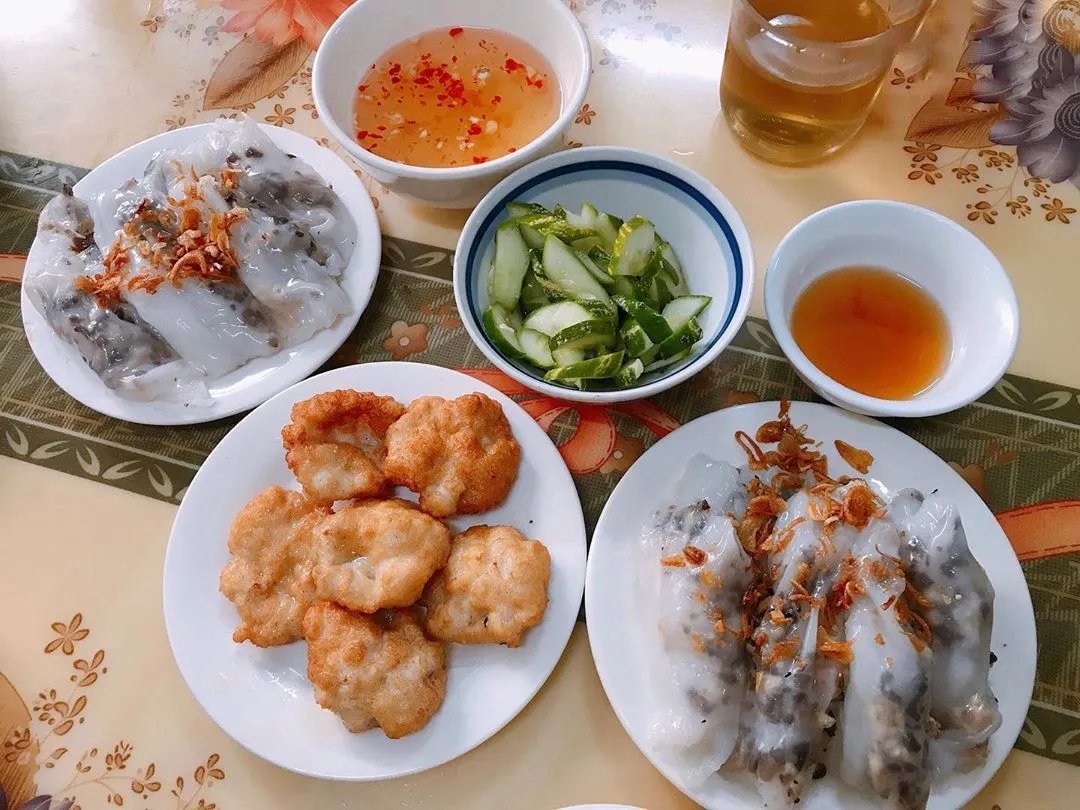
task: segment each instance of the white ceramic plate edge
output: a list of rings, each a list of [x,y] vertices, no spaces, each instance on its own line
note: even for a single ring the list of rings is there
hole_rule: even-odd
[[[170,577],[178,552],[177,530],[189,520],[188,515],[199,508],[190,494],[197,491],[200,471],[217,466],[216,458],[230,452],[228,434],[208,456],[179,507],[167,545],[163,569],[163,607],[165,627],[174,659],[187,686],[203,710],[228,735],[251,753],[285,769],[308,776],[335,781],[367,782],[407,776],[437,767],[461,756],[485,742],[504,728],[528,705],[551,676],[561,659],[576,624],[584,592],[586,559],[586,529],[579,499],[562,507],[570,511],[576,531],[566,533],[566,543],[578,542],[571,561],[558,572],[569,583],[559,603],[551,599],[543,624],[555,623],[547,630],[556,638],[551,644],[552,654],[530,688],[517,705],[504,709],[505,715],[481,737],[469,741],[465,747],[442,758],[414,767],[402,768],[391,774],[358,776],[297,767],[258,750],[219,721],[195,688],[185,666],[191,663],[186,656],[177,654],[177,629],[184,613],[184,597],[174,590],[180,586]],[[441,377],[460,389],[458,394],[449,393],[446,384],[439,384],[441,396],[457,396],[470,391],[485,393],[502,405],[524,450],[526,446],[522,433],[527,431],[538,446],[532,451],[537,454],[542,446],[547,459],[541,461],[545,479],[558,479],[561,486],[577,494],[573,479],[549,437],[519,405],[487,384],[455,370],[420,363],[378,362],[336,369],[307,379],[270,399],[261,408],[284,399],[291,402],[318,392],[347,387],[379,391],[378,385],[357,385],[349,382],[350,377],[402,373],[428,374]],[[481,524],[490,513],[449,519],[470,525]],[[260,412],[260,408],[245,417],[233,430],[237,430]],[[529,527],[517,526],[525,534]],[[215,589],[214,598],[222,599]],[[217,569],[212,573],[216,584]],[[224,532],[220,541],[224,549]],[[549,598],[554,589],[549,585]],[[318,712],[325,711],[312,704]]]
[[[354,309],[304,343],[271,356],[250,361],[211,384],[212,389],[241,386],[238,391],[226,391],[204,406],[156,401],[142,402],[126,399],[109,390],[84,363],[77,350],[58,337],[30,301],[24,286],[19,293],[25,334],[37,361],[49,377],[68,394],[87,407],[105,415],[135,423],[150,425],[184,425],[208,422],[248,410],[308,376],[330,358],[352,332],[371,299],[381,264],[381,236],[377,216],[369,195],[360,180],[338,155],[314,142],[311,138],[289,129],[260,125],[266,135],[285,151],[297,155],[322,176],[341,198],[357,225],[357,244],[340,281]],[[139,176],[152,155],[162,149],[183,146],[214,125],[208,122],[160,134],[130,146],[93,169],[74,186],[75,193],[84,196],[98,192],[97,178],[112,176]],[[27,256],[27,265],[32,262],[37,244],[36,239]]]
[[[589,615],[596,616],[604,609],[597,602],[598,559],[603,557],[604,535],[618,505],[619,491],[630,478],[636,465],[647,465],[654,450],[696,422],[713,421],[723,417],[738,423],[738,429],[748,429],[775,417],[777,403],[768,402],[737,406],[704,415],[687,423],[658,442],[639,458],[618,484],[607,502],[594,530],[586,572],[585,607],[590,646],[601,684],[612,708],[623,728],[650,763],[675,787],[708,810],[733,810],[755,807],[732,800],[721,804],[707,804],[699,789],[687,788],[655,755],[650,746],[636,736],[633,725],[622,709],[612,698],[614,677],[602,655],[597,654],[598,643],[593,638],[603,631],[598,628],[607,622],[590,622]],[[1010,649],[1010,656],[1019,654],[1021,661],[1013,665],[1023,668],[1020,675],[1022,687],[996,692],[1000,705],[1023,706],[1022,710],[1010,724],[1006,718],[994,737],[1002,743],[985,766],[963,775],[965,782],[956,803],[942,804],[942,797],[931,796],[931,810],[962,807],[983,789],[1003,764],[1021,731],[1034,686],[1036,659],[1036,630],[1033,607],[1020,564],[999,526],[1001,539],[1009,550],[1010,560],[1000,563],[1009,569],[1008,581],[1021,583],[1026,597],[1023,604],[1011,606],[1021,612],[1011,614],[1026,630],[1010,639],[1018,649]],[[808,435],[814,436],[814,420],[803,415],[806,410],[828,412],[852,421],[912,443],[911,452],[918,448],[939,463],[938,474],[959,492],[967,492],[998,527],[994,516],[961,477],[931,451],[898,431],[873,419],[855,415],[828,405],[799,402],[792,405],[795,423],[809,423]],[[724,453],[711,453],[708,445],[695,448],[683,461],[699,451],[724,460]],[[974,551],[986,541],[973,540]],[[994,585],[1000,596],[1000,578]],[[943,784],[952,791],[949,779]],[[664,498],[657,496],[656,505]]]

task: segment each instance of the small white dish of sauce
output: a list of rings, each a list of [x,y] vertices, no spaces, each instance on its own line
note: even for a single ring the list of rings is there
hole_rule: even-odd
[[[965,227],[927,209],[900,202],[871,200],[845,203],[821,210],[801,222],[787,234],[773,254],[764,279],[764,302],[771,329],[779,345],[804,381],[821,397],[850,411],[878,417],[919,417],[944,413],[974,402],[1000,380],[1014,356],[1019,338],[1019,309],[1014,289],[1004,268],[991,251]]]
[[[591,49],[581,24],[562,0],[533,0],[527,3],[509,3],[502,0],[364,0],[349,7],[329,30],[315,58],[312,87],[317,110],[332,134],[369,175],[401,195],[439,208],[472,208],[498,181],[526,163],[562,148],[562,138],[584,100],[591,71]]]

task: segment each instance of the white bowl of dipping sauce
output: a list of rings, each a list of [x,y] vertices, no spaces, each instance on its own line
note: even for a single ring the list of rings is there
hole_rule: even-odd
[[[439,208],[468,208],[476,205],[493,186],[517,168],[563,147],[563,136],[583,103],[591,73],[591,48],[579,20],[561,0],[532,0],[525,2],[493,0],[357,0],[337,19],[323,40],[314,62],[312,88],[316,109],[333,136],[367,173],[399,195]],[[445,28],[481,28],[508,34],[527,43],[546,60],[559,87],[558,115],[540,135],[510,154],[475,165],[447,167],[423,167],[390,160],[362,146],[354,136],[354,106],[359,85],[371,67],[392,48],[423,33]]]
[[[1015,353],[1019,337],[1019,314],[1016,296],[1006,271],[990,249],[964,227],[926,208],[900,202],[872,200],[845,203],[821,210],[801,222],[786,235],[771,258],[764,281],[764,305],[776,341],[803,380],[821,397],[850,411],[878,417],[922,417],[948,412],[974,402],[1002,378]],[[813,363],[797,342],[792,330],[792,313],[809,286],[828,273],[850,267],[879,268],[899,275],[919,288],[941,309],[949,342],[937,378],[921,391],[897,400],[867,395],[836,381]]]

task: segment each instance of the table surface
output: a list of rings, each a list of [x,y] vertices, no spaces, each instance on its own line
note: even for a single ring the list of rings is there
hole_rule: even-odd
[[[17,283],[37,212],[50,193],[124,147],[163,130],[243,112],[269,123],[297,128],[333,148],[310,100],[311,50],[322,34],[318,24],[349,0],[0,0],[0,322],[0,698],[0,783],[13,807],[34,795],[72,797],[82,809],[117,806],[211,808],[319,806],[544,810],[588,802],[619,802],[657,810],[694,806],[652,769],[617,723],[597,679],[581,623],[555,673],[521,717],[473,753],[428,773],[380,784],[321,783],[271,767],[230,741],[197,706],[174,667],[161,618],[161,566],[172,517],[187,480],[231,422],[183,431],[147,431],[97,418],[66,398],[37,370],[17,321]],[[838,158],[817,168],[790,170],[763,165],[739,150],[721,119],[717,91],[728,15],[727,0],[572,0],[593,41],[595,70],[589,96],[568,136],[568,145],[616,143],[668,154],[707,175],[739,208],[754,239],[758,279],[776,242],[800,219],[823,206],[849,199],[883,197],[923,204],[965,224],[1001,257],[1019,293],[1024,331],[1013,373],[981,403],[952,416],[902,426],[953,464],[1001,515],[1035,595],[1042,650],[1035,702],[1018,746],[973,808],[1063,808],[1080,786],[1080,615],[1080,502],[1080,377],[1072,348],[1080,344],[1078,244],[1080,138],[1056,111],[1080,99],[1080,70],[1061,61],[1055,86],[990,105],[978,99],[1000,65],[980,64],[982,50],[969,42],[974,15],[967,0],[941,0],[919,50],[928,66],[893,70],[863,135]],[[365,178],[387,236],[383,276],[371,311],[335,362],[395,358],[455,365],[522,395],[490,372],[461,329],[447,284],[450,254],[466,213],[430,210],[401,200]],[[689,397],[660,398],[630,414],[568,407],[550,429],[576,479],[591,523],[618,476],[654,439],[699,413],[747,400],[805,395],[759,320],[752,320],[733,349],[686,388]],[[1044,39],[1024,47],[1080,53],[1080,2],[1045,3]],[[982,42],[1018,43],[1017,0],[984,0]],[[573,439],[583,422],[611,431],[613,446],[602,457]],[[1027,128],[1019,148],[1005,141],[1011,115]]]

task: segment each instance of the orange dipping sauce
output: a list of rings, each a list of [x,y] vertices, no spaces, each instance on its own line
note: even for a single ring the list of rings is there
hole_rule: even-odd
[[[448,167],[480,164],[510,154],[538,137],[557,119],[560,109],[560,90],[550,65],[533,47],[517,37],[490,29],[467,27],[432,30],[397,45],[373,63],[359,84],[354,104],[354,134],[358,143],[373,153],[396,162],[425,167]]]
[[[900,275],[880,268],[855,266],[831,271],[815,279],[798,297],[791,316],[791,331],[797,344],[815,366],[838,383],[863,394],[883,399],[897,400],[910,398],[931,386],[942,374],[951,352],[951,335],[942,309],[920,286]]]

